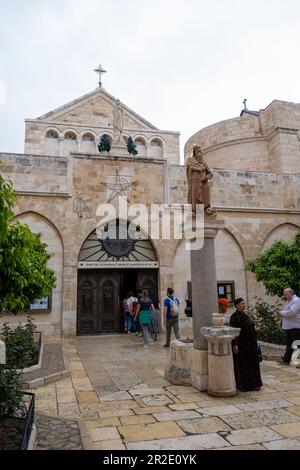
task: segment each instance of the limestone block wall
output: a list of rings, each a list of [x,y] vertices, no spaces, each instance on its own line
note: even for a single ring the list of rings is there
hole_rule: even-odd
[[[217,168],[228,168],[269,171],[280,173],[300,173],[300,149],[299,140],[300,118],[300,104],[277,101],[273,101],[266,109],[260,110],[258,116],[251,115],[244,113],[242,116],[217,123],[200,130],[191,137],[187,142],[184,149],[185,159],[191,156],[193,145],[197,144],[201,145],[205,159],[210,166]]]
[[[51,257],[48,263],[49,267],[55,271],[56,279],[56,287],[52,290],[51,297],[51,313],[38,312],[35,310],[32,311],[32,316],[39,331],[43,331],[43,337],[59,338],[61,336],[62,314],[63,279],[63,246],[61,237],[54,225],[43,215],[32,212],[25,212],[15,218],[21,222],[28,225],[34,233],[41,233],[43,242],[47,244],[47,250]],[[11,326],[15,327],[20,322],[26,322],[26,316],[19,314],[17,316],[11,315],[2,315],[0,319],[0,325],[7,321]]]
[[[228,169],[212,169],[214,177],[210,181],[211,195],[212,205],[220,210],[225,207],[228,208],[255,208],[264,210],[269,209],[274,211],[279,210],[300,210],[300,174],[279,174],[271,172]],[[187,192],[186,169],[184,166],[174,165],[168,166],[169,180],[170,203],[187,203]]]
[[[0,153],[0,162],[2,160],[1,173],[13,181],[14,187],[17,191],[28,192],[44,192],[49,194],[54,193],[64,193],[68,192],[68,162],[66,158],[62,158],[51,156],[29,155],[18,154]]]

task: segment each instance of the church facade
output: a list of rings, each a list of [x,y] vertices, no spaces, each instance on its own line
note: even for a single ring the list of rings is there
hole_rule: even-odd
[[[185,240],[146,238],[132,242],[129,238],[121,243],[99,240],[97,229],[99,222],[98,206],[105,203],[115,205],[119,196],[125,196],[131,204],[165,204],[176,208],[187,202],[187,187],[185,167],[180,165],[179,132],[161,131],[101,88],[36,119],[26,120],[24,154],[0,153],[1,172],[13,181],[17,194],[16,218],[29,225],[33,231],[40,232],[52,256],[49,264],[55,270],[57,283],[50,296],[39,300],[31,306],[35,321],[47,337],[83,335],[122,332],[122,299],[128,291],[147,288],[153,297],[163,300],[167,287],[173,286],[184,307],[191,294],[189,253],[185,248]],[[201,130],[189,139],[185,146],[185,158],[190,156],[193,144],[200,144],[206,161],[215,175],[211,181],[212,205],[217,208],[217,218],[225,221],[225,229],[219,233],[215,241],[218,285],[218,295],[226,295],[231,302],[235,296],[243,296],[250,303],[256,295],[264,295],[263,289],[245,269],[246,260],[253,258],[276,239],[290,240],[300,227],[300,105],[276,101],[256,114],[244,113],[240,117],[218,123]],[[111,152],[98,153],[98,144],[105,133],[111,142]],[[135,143],[139,154],[129,155],[126,145],[129,136]],[[122,221],[117,220],[117,226],[121,227]],[[12,320],[3,316],[1,321]]]

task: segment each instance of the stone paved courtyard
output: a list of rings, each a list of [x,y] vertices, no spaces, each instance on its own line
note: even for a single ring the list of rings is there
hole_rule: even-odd
[[[76,448],[109,450],[120,449],[170,449],[174,450],[219,449],[231,450],[240,449],[300,449],[300,370],[267,361],[262,362],[262,373],[264,385],[263,390],[244,393],[240,392],[234,397],[214,398],[189,386],[173,386],[164,379],[164,368],[168,359],[169,351],[162,347],[164,336],[160,335],[159,341],[151,343],[150,349],[143,349],[141,338],[128,335],[77,337],[74,342],[64,341],[63,346],[65,364],[71,373],[71,377],[33,390],[36,394],[36,412],[56,419],[51,422],[58,430],[49,437],[49,448]],[[60,422],[60,418],[65,418],[71,434]],[[47,448],[47,436],[44,435],[42,448]],[[75,434],[79,427],[82,444]],[[64,436],[60,436],[60,425],[64,430]]]

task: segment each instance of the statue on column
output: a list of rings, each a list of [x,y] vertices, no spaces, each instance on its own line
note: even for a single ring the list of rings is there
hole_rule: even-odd
[[[117,99],[116,102],[115,106],[113,110],[113,143],[119,143],[121,139],[123,131],[123,110],[119,99]]]
[[[188,203],[192,205],[192,210],[195,215],[196,213],[196,204],[204,204],[204,211],[206,215],[215,215],[216,210],[211,207],[211,198],[208,180],[212,178],[213,175],[207,164],[203,159],[203,155],[199,145],[194,145],[192,157],[188,158],[186,162],[187,171],[188,193]]]

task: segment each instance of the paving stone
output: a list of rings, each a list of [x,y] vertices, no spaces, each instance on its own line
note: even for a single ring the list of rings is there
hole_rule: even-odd
[[[259,443],[272,441],[277,439],[281,439],[281,436],[267,427],[256,427],[256,428],[240,430],[236,431],[232,431],[231,434],[226,436],[226,439],[233,445],[241,445]]]
[[[91,438],[93,442],[100,441],[116,439],[120,439],[120,436],[116,427],[105,427],[103,428],[99,428],[91,429],[90,432]]]
[[[250,411],[263,410],[280,408],[284,408],[292,405],[291,404],[291,403],[285,400],[270,400],[268,401],[260,401],[252,403],[246,404],[236,404],[237,407],[243,411]]]
[[[77,391],[76,389],[76,396],[79,403],[99,403],[99,399],[97,395],[94,391]]]
[[[280,434],[284,437],[291,438],[300,438],[300,421],[296,422],[286,424],[282,424],[270,426],[271,429]]]
[[[86,373],[84,369],[83,368],[81,369],[72,369],[71,372],[71,377],[74,378],[84,378],[86,377]]]
[[[167,411],[169,412],[155,413],[154,415],[155,419],[160,422],[165,421],[173,421],[191,419],[195,418],[199,418],[199,414],[195,411]]]
[[[216,450],[224,450],[229,451],[236,450],[240,451],[241,450],[266,450],[264,446],[260,444],[250,444],[248,445],[234,446],[226,447],[215,449]],[[277,442],[279,441],[275,441],[273,442]]]
[[[59,415],[64,416],[70,416],[79,415],[80,413],[79,407],[76,402],[76,404],[70,403],[72,404],[67,403],[63,404],[59,404],[58,407],[58,411]]]
[[[224,405],[226,406],[209,407],[211,408],[206,407],[200,408],[195,411],[197,411],[204,416],[221,416],[229,414],[242,413],[242,411],[238,408],[233,405]]]
[[[217,434],[212,433],[210,434],[206,434],[183,437],[170,439],[161,439],[149,441],[139,442],[135,442],[126,445],[128,450],[198,450],[220,448],[231,446],[227,441]]]
[[[134,415],[133,411],[128,409],[124,409],[126,410],[118,410],[112,411],[114,410],[108,411],[104,411],[98,412],[98,416],[102,419],[111,417],[115,417],[128,416]]]
[[[268,442],[263,444],[266,449],[271,450],[300,450],[300,439],[280,439],[282,440],[271,441],[273,442]]]
[[[36,414],[35,419],[35,423],[37,427],[37,436],[35,446],[35,450],[65,450],[70,449],[75,450],[79,450],[83,449],[79,426],[77,422],[56,417],[48,416],[41,414]]]
[[[146,406],[150,407],[153,406],[165,405],[169,404],[174,403],[168,396],[164,395],[155,395],[157,396],[143,397],[142,396],[142,400]]]
[[[187,419],[177,421],[177,423],[185,433],[190,434],[195,434],[214,433],[222,431],[229,431],[232,429],[220,419],[217,417],[206,417],[204,418],[198,418],[189,420],[185,420]]]
[[[121,439],[113,439],[111,440],[107,440],[95,442],[93,444],[93,449],[96,450],[126,450],[126,448]]]
[[[198,408],[200,407],[205,408],[221,406],[225,406],[226,405],[225,402],[220,399],[216,399],[212,400],[208,400],[202,401],[204,400],[198,401],[196,400],[195,402],[199,404]]]
[[[221,418],[234,429],[243,429],[252,428],[260,426],[268,426],[276,424],[280,424],[298,421],[297,416],[291,413],[284,409],[275,409],[271,410],[261,410],[250,412],[244,412],[239,414],[225,415]]]
[[[117,427],[123,439],[126,443],[130,442],[139,441],[145,441],[155,439],[160,439],[170,437],[174,437],[184,436],[184,432],[180,428],[175,422],[161,422],[157,423],[153,423],[141,425],[129,425]]]
[[[181,385],[183,386],[177,385],[174,385],[166,387],[166,390],[174,394],[175,395],[179,395],[188,394],[190,395],[194,393],[198,393],[196,389],[191,386],[187,386]]]
[[[288,411],[297,415],[300,416],[300,406],[294,406],[296,407],[291,407],[287,408],[287,412]]]
[[[152,414],[156,413],[165,412],[169,411],[168,407],[164,406],[150,406],[152,407],[148,407],[136,408],[134,409],[134,413],[138,415],[145,414]]]
[[[135,415],[133,416],[128,416],[120,417],[120,422],[121,420],[122,425],[144,424],[146,424],[156,422],[155,418],[153,416],[149,415]]]
[[[147,387],[141,388],[137,387],[137,388],[129,390],[130,395],[134,397],[137,396],[151,396],[163,394],[165,393],[165,390],[161,388],[151,388]]]
[[[90,420],[85,421],[85,424],[88,429],[94,429],[102,427],[115,427],[121,425],[121,423],[118,417],[111,417],[107,418]]]
[[[99,397],[101,402],[112,401],[131,400],[132,398],[130,394],[128,392],[124,391],[118,391],[118,392],[106,395],[101,396]]]
[[[292,396],[288,398],[288,401],[293,404],[296,405],[300,405],[300,396],[295,397]]]
[[[192,410],[197,409],[199,408],[199,404],[193,403],[183,403],[179,404],[175,403],[177,404],[172,404],[168,405],[170,409],[175,411]]]
[[[134,401],[136,400],[129,400],[113,401],[101,402],[99,405],[99,412],[112,411],[138,408],[140,406]]]
[[[176,398],[180,400],[180,402],[185,403],[189,403],[194,401],[203,402],[204,404],[205,400],[205,399],[200,396],[202,395],[193,393],[194,394],[184,394],[176,395]]]

